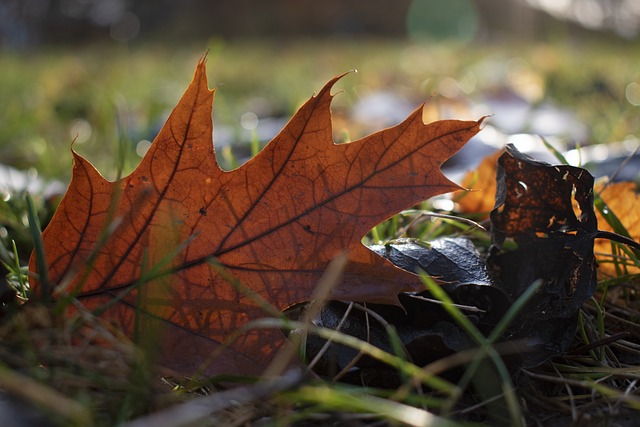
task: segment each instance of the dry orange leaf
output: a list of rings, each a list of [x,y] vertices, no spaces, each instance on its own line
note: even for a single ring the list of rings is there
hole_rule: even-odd
[[[637,184],[632,182],[620,182],[608,185],[605,189],[600,192],[601,186],[596,185],[595,190],[628,231],[631,238],[637,242],[640,242],[640,197]],[[594,250],[599,264],[598,274],[608,276],[619,276],[615,266],[612,262],[612,247],[609,241],[602,239],[596,239],[594,246]],[[614,231],[597,209],[596,212],[599,228],[606,231]],[[626,271],[631,274],[636,274],[640,272],[636,267],[628,266]]]
[[[460,194],[456,199],[461,212],[466,213],[482,214],[484,217],[488,217],[490,211],[494,208],[496,191],[496,174],[498,158],[504,153],[504,149],[499,149],[494,153],[483,158],[477,169],[468,172],[463,179],[462,186],[466,188],[474,190]]]
[[[479,131],[482,120],[476,122],[447,120],[424,125],[420,107],[401,124],[350,143],[335,145],[332,138],[330,90],[341,76],[332,79],[318,94],[307,101],[279,134],[258,155],[236,170],[225,172],[218,167],[213,147],[211,109],[214,91],[208,89],[204,59],[197,66],[194,79],[134,173],[113,183],[105,180],[89,162],[74,152],[73,178],[56,214],[43,234],[51,281],[75,292],[77,299],[90,309],[106,308],[102,315],[119,323],[129,334],[157,335],[164,364],[186,372],[196,370],[238,328],[267,314],[256,300],[232,282],[238,281],[279,310],[310,299],[315,286],[331,259],[346,251],[349,261],[342,279],[333,290],[332,298],[396,304],[398,293],[422,288],[416,276],[397,268],[362,245],[361,238],[377,223],[434,195],[460,189],[440,173],[440,165]],[[223,349],[207,368],[208,373],[259,373],[285,340],[280,330],[251,330]],[[33,255],[29,269],[36,270]]]

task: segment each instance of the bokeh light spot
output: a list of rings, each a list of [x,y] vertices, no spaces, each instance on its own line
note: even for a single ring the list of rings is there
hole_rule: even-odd
[[[110,34],[112,39],[121,42],[125,42],[134,39],[137,35],[140,29],[140,22],[137,16],[131,12],[125,12],[117,22],[115,22],[111,25]]]
[[[508,82],[513,91],[528,101],[533,103],[541,100],[544,94],[544,81],[542,77],[531,68],[530,64],[521,58],[517,57],[508,61],[506,65],[506,73]]]
[[[640,106],[640,84],[636,82],[630,82],[626,87],[625,91],[625,95],[629,103],[635,106]]]
[[[463,41],[472,41],[476,34],[479,24],[478,14],[474,3],[469,0],[413,0],[408,8],[406,23],[407,33],[409,37],[417,39],[427,38],[436,39],[457,39]]]
[[[445,77],[439,82],[438,87],[438,92],[443,96],[447,98],[456,98],[460,95],[461,89],[457,81],[450,77]]]
[[[136,145],[136,154],[140,157],[144,157],[150,148],[152,144],[150,141],[146,140],[140,140]]]
[[[242,127],[243,128],[247,130],[252,130],[257,128],[259,120],[256,114],[252,112],[247,112],[241,115],[240,123]]]
[[[75,119],[71,124],[69,131],[70,136],[76,143],[81,144],[87,142],[91,138],[92,134],[92,127],[90,123],[86,120],[82,119]]]

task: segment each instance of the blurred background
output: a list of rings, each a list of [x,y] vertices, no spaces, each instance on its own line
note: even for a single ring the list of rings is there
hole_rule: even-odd
[[[542,137],[564,152],[572,163],[589,164],[596,175],[610,174],[637,145],[640,126],[640,0],[305,0],[182,0],[0,0],[0,165],[0,191],[31,186],[38,191],[60,192],[71,175],[70,142],[110,179],[131,171],[148,147],[189,82],[199,57],[207,51],[210,86],[218,86],[214,111],[214,139],[220,162],[228,169],[239,164],[280,130],[297,107],[333,76],[356,68],[360,73],[346,76],[335,89],[343,92],[333,101],[335,141],[349,140],[397,123],[428,98],[425,121],[447,118],[476,119],[486,114],[492,115],[484,131],[449,166],[453,175],[475,167],[481,156],[508,142],[517,143],[522,150],[550,157],[542,145]],[[638,180],[638,163],[630,163],[618,176]]]
[[[549,32],[568,31],[579,34],[581,29],[609,32],[626,39],[636,38],[640,29],[640,6],[636,0],[401,0],[394,1],[376,0],[361,2],[354,0],[274,0],[266,1],[244,0],[219,0],[215,1],[187,0],[179,2],[168,0],[3,0],[0,10],[2,45],[9,48],[25,48],[52,43],[84,43],[108,40],[126,42],[138,39],[155,40],[201,40],[214,35],[229,38],[273,38],[338,36],[343,37],[382,37],[403,38],[410,36],[448,37],[483,40],[515,37],[528,39],[548,36]]]

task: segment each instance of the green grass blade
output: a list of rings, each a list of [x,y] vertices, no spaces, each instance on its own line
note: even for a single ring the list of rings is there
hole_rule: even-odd
[[[226,339],[221,348],[227,347],[234,341],[243,334],[254,329],[274,329],[297,328],[307,328],[309,333],[315,334],[320,337],[352,348],[401,371],[408,376],[413,378],[431,388],[449,395],[457,393],[457,387],[448,381],[429,373],[425,373],[420,367],[397,356],[389,353],[367,342],[346,334],[330,329],[307,324],[298,321],[286,320],[275,318],[262,318],[248,323],[235,331]],[[211,361],[217,355],[212,354]]]
[[[499,424],[510,425],[522,425],[523,416],[517,400],[509,371],[497,352],[492,346],[503,334],[518,314],[539,288],[543,284],[541,280],[535,282],[514,302],[487,339],[481,333],[458,308],[442,288],[427,274],[423,273],[421,279],[433,296],[442,302],[445,309],[459,326],[463,328],[476,343],[480,345],[479,351],[463,375],[458,384],[458,394],[452,396],[445,407],[448,411],[453,408],[462,395],[462,391],[472,383],[486,402],[494,421]],[[502,382],[497,384],[492,380],[497,377]],[[505,409],[509,415],[508,419],[502,415]],[[503,395],[503,399],[495,400],[495,396]],[[487,358],[491,360],[491,364]]]
[[[189,244],[196,238],[197,234],[194,234],[180,244],[173,250],[168,252],[162,259],[152,266],[147,268],[145,261],[144,263],[142,271],[137,281],[102,306],[94,310],[92,314],[96,316],[100,316],[108,309],[135,290],[150,282],[167,276],[175,272],[173,268],[166,268],[174,258],[176,256],[188,247]]]
[[[343,411],[370,414],[383,420],[410,426],[420,427],[424,426],[443,427],[459,427],[463,424],[441,417],[422,409],[375,396],[356,390],[343,390],[336,387],[331,387],[324,385],[313,386],[309,385],[284,395],[285,399],[293,403],[303,403],[317,405],[314,412],[335,411]]]
[[[486,339],[476,327],[456,306],[456,305],[446,292],[425,272],[421,271],[419,274],[422,281],[425,285],[428,291],[432,294],[434,298],[442,302],[442,306],[457,324],[464,329],[467,333],[477,344],[482,345],[486,344]]]
[[[550,153],[554,155],[559,162],[564,165],[569,165],[569,163],[561,152],[558,150],[550,143],[543,137],[540,137],[543,143]]]
[[[613,229],[614,232],[627,238],[631,238],[631,236],[626,228],[622,223],[615,213],[610,209],[601,197],[598,196],[594,198],[594,204],[596,208],[600,213],[606,221]]]
[[[25,195],[26,206],[29,223],[29,230],[34,243],[34,252],[36,259],[36,264],[38,272],[38,277],[40,285],[40,298],[42,303],[49,305],[52,300],[51,291],[52,293],[52,287],[49,276],[44,245],[42,238],[41,228],[34,200],[27,192]]]

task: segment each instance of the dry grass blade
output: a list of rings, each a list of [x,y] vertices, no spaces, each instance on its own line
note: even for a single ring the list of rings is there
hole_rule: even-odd
[[[28,376],[19,373],[0,365],[0,388],[9,394],[31,403],[35,406],[44,410],[50,413],[56,414],[71,421],[75,425],[89,426],[93,424],[91,413],[87,406],[83,405],[75,400],[66,397],[57,390],[41,383]]]
[[[260,382],[254,385],[219,392],[209,396],[200,397],[159,412],[140,418],[125,424],[123,427],[179,427],[197,425],[218,425],[223,421],[215,415],[223,410],[245,406],[261,400],[275,393],[284,391],[296,385],[301,380],[301,372],[295,369],[286,372],[281,376],[271,380]]]
[[[328,265],[326,270],[320,279],[312,296],[311,301],[303,312],[301,322],[304,326],[293,331],[290,335],[293,345],[285,346],[264,373],[265,376],[271,376],[281,374],[293,360],[297,351],[301,348],[301,343],[305,343],[311,322],[320,312],[323,306],[330,298],[331,293],[342,277],[348,262],[347,255],[343,253],[334,258]]]
[[[437,427],[460,427],[461,423],[436,415],[431,412],[391,400],[382,398],[353,390],[344,390],[321,385],[319,386],[305,386],[296,391],[294,395],[282,396],[287,400],[291,402],[312,404],[317,406],[318,412],[324,408],[335,411],[345,411],[349,413],[357,413],[370,415],[375,419],[382,419],[381,425],[387,425],[388,421],[393,425],[397,424],[416,427],[428,426]]]

